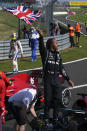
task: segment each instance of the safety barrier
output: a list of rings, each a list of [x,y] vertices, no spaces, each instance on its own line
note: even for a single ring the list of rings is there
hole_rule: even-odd
[[[69,34],[68,33],[63,35],[54,36],[54,39],[55,37],[58,42],[59,51],[62,50],[63,50],[70,47]],[[10,41],[0,41],[0,60],[6,60],[10,58],[8,56],[9,52],[10,46]],[[29,46],[29,40],[27,39],[22,39],[24,40],[20,40],[23,48],[24,56],[24,57],[28,57],[31,56],[31,48]],[[44,38],[44,42],[46,45],[46,41],[50,38],[53,38],[51,37],[46,37]],[[39,53],[39,49],[38,47],[36,54],[37,52],[37,55],[41,55]],[[20,53],[19,56],[20,58]]]

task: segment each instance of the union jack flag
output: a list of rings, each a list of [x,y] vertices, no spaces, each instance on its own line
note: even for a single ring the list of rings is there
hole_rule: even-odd
[[[41,11],[33,11],[29,9],[25,6],[18,6],[15,8],[3,8],[6,10],[11,13],[15,16],[21,19],[22,21],[23,19],[26,23],[30,24],[37,20],[41,15]]]

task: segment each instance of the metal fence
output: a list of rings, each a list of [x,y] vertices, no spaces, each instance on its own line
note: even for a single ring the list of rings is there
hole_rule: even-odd
[[[67,32],[67,34],[55,36],[54,39],[55,37],[58,42],[59,50],[59,51],[62,50],[63,50],[70,47],[69,35]],[[10,41],[1,41],[0,44],[0,60],[5,60],[10,59],[8,57],[10,46]],[[22,39],[24,40],[20,40],[23,48],[24,57],[28,57],[31,56],[31,48],[29,46],[29,40],[27,39]],[[52,37],[46,37],[44,38],[44,42],[46,45],[46,41],[50,38]],[[37,55],[41,55],[39,53],[39,49],[38,47],[36,54],[37,52]],[[20,58],[20,55],[19,56]]]

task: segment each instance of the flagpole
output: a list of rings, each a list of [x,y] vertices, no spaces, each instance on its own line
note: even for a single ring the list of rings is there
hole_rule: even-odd
[[[21,27],[21,22],[19,18],[18,21],[18,39],[20,39],[21,35],[21,31],[20,33]]]

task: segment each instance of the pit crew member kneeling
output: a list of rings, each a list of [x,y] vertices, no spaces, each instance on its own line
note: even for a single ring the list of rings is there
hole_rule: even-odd
[[[26,125],[27,121],[28,122],[27,116],[27,112],[29,109],[32,115],[33,115],[34,119],[37,119],[37,115],[34,108],[37,98],[40,87],[38,89],[34,88],[27,88],[23,89],[20,91],[19,91],[8,99],[9,105],[11,109],[15,119],[16,119],[17,124],[16,125],[16,131],[25,131]]]

